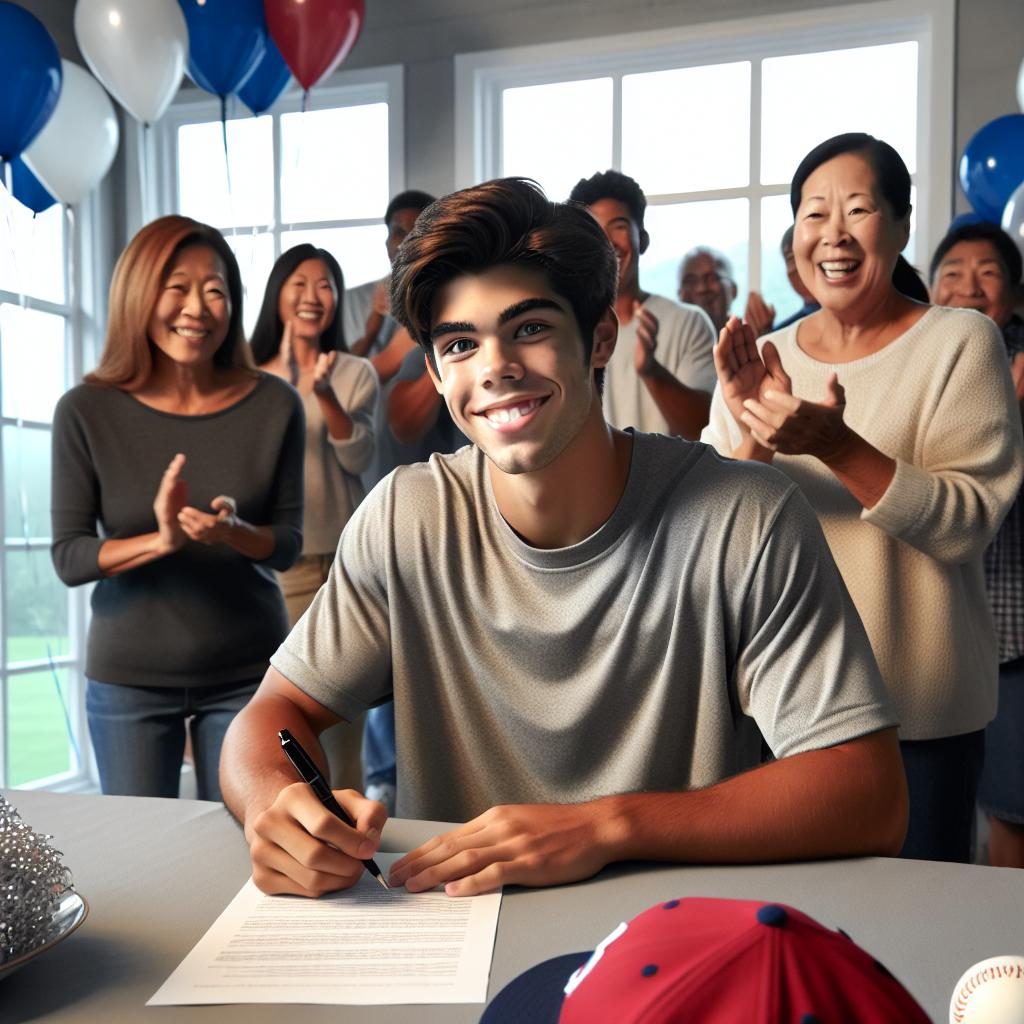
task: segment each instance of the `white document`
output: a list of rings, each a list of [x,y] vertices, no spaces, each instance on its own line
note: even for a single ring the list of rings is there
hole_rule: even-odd
[[[402,889],[385,890],[367,873],[353,889],[316,899],[263,895],[250,879],[147,1005],[180,1005],[246,1003],[372,1004],[485,1003],[501,894],[454,899],[439,891],[411,894]],[[377,855],[384,874],[398,855]]]

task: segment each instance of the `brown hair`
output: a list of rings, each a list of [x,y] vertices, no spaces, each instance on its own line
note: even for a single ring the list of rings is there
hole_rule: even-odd
[[[148,323],[159,296],[166,273],[176,255],[184,248],[196,244],[208,246],[214,250],[224,265],[231,310],[227,336],[212,358],[215,366],[253,369],[252,358],[245,340],[242,323],[243,290],[237,260],[221,233],[213,227],[178,214],[159,218],[146,225],[134,236],[117,261],[110,286],[105,344],[98,366],[84,378],[87,383],[117,387],[130,392],[140,389],[151,376],[153,365],[152,344],[148,336]]]
[[[585,357],[589,364],[595,327],[616,298],[617,268],[614,252],[601,227],[581,205],[550,202],[537,184],[526,179],[506,178],[491,181],[442,197],[422,212],[400,248],[392,270],[392,311],[434,362],[434,351],[430,334],[432,305],[437,292],[459,276],[477,274],[504,264],[520,265],[541,270],[554,292],[568,300],[581,333]],[[603,382],[603,369],[594,374],[599,389]]]

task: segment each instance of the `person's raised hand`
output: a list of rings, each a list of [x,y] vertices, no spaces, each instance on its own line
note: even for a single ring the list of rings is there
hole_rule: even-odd
[[[296,783],[283,788],[270,806],[245,822],[245,832],[250,848],[253,882],[266,894],[290,894],[314,897],[353,886],[366,870],[361,861],[376,855],[387,813],[384,805],[366,798],[354,790],[335,790],[333,794],[355,823],[354,828],[345,824],[324,807],[306,783]]]
[[[179,452],[173,458],[162,476],[153,507],[156,519],[161,544],[167,553],[179,550],[185,543],[187,538],[179,522],[178,515],[187,502],[187,483],[182,477],[182,471],[186,462],[186,456]]]
[[[543,886],[571,882],[592,876],[610,861],[606,839],[607,821],[596,804],[560,805],[498,805],[456,829],[436,837],[393,864],[388,882],[412,892],[426,891],[442,885],[449,896],[470,896],[495,890],[505,884]]]
[[[748,296],[744,312],[743,320],[752,327],[755,337],[760,337],[770,332],[775,321],[775,308],[766,302],[758,292],[752,290]]]
[[[643,307],[639,301],[634,301],[633,308],[633,316],[636,321],[637,331],[637,338],[634,353],[634,364],[637,374],[642,377],[648,376],[653,370],[656,363],[656,352],[658,340],[659,322],[655,315]]]
[[[373,291],[372,298],[372,311],[382,318],[389,316],[391,309],[391,294],[390,296],[391,284],[390,277],[387,277],[377,283]]]
[[[299,377],[299,368],[292,339],[293,328],[292,321],[288,320],[284,323],[279,352],[280,361],[285,372],[286,378],[294,387],[298,387]]]
[[[765,342],[763,353],[758,351],[753,327],[732,316],[720,332],[718,344],[712,350],[722,396],[735,420],[742,430],[747,429],[743,420],[744,404],[747,400],[760,398],[764,389],[771,387],[784,392],[791,392],[791,382],[783,367],[776,346],[771,342]]]
[[[764,447],[783,454],[816,456],[826,462],[840,454],[848,444],[852,435],[844,419],[845,391],[834,372],[828,378],[826,398],[818,404],[798,398],[788,391],[766,388],[759,399],[749,399],[744,402],[743,422],[755,440]]]
[[[337,361],[338,351],[332,351],[327,353],[321,353],[318,357],[314,368],[313,383],[314,392],[321,395],[328,395],[332,393],[331,380],[331,373]]]
[[[183,507],[178,514],[178,521],[183,531],[190,540],[209,545],[225,542],[229,530],[235,526],[237,521],[237,507],[234,499],[225,495],[219,495],[210,503],[214,511],[212,515],[190,506]]]

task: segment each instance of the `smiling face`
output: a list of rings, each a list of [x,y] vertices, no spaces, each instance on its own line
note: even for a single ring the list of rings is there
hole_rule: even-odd
[[[699,253],[686,261],[680,281],[679,297],[682,302],[697,305],[708,314],[716,330],[720,331],[728,320],[730,307],[737,294],[737,286],[712,256],[706,253]]]
[[[959,241],[948,251],[937,269],[932,290],[932,300],[938,305],[979,310],[987,315],[1001,328],[1009,321],[1014,309],[1014,292],[1000,254],[992,242],[983,239]]]
[[[636,285],[638,278],[638,260],[649,244],[649,238],[646,231],[641,230],[633,218],[628,206],[619,200],[603,198],[589,205],[588,210],[601,227],[612,245],[618,261],[618,284],[620,290]]]
[[[579,328],[568,301],[552,291],[542,272],[511,264],[454,279],[435,298],[430,327],[438,373],[430,372],[457,425],[468,438],[478,445],[496,469],[510,475],[539,471],[552,464],[570,446],[592,414],[600,415],[600,404],[593,379],[593,368],[606,365],[614,345],[615,325],[610,309],[597,327],[590,365],[586,365]]]
[[[278,314],[283,324],[292,323],[292,338],[300,338],[314,345],[334,319],[338,297],[335,282],[326,265],[319,259],[308,259],[299,264],[285,281],[278,296]]]
[[[818,302],[826,309],[854,319],[863,311],[881,303],[892,289],[892,274],[898,257],[909,237],[909,216],[897,219],[877,188],[874,172],[867,161],[855,153],[847,153],[827,161],[813,171],[804,183],[795,223],[793,250],[799,276]]]
[[[171,260],[164,275],[161,288],[147,326],[147,335],[159,353],[178,364],[193,366],[210,361],[225,340],[230,325],[231,309],[225,268],[219,256],[209,245],[193,244],[181,249]]]
[[[393,263],[397,254],[398,249],[404,239],[412,229],[421,211],[413,208],[403,208],[393,212],[387,224],[388,234],[386,240],[386,246],[389,262]]]

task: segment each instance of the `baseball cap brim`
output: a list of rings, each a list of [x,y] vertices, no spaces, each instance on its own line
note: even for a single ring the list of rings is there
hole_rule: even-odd
[[[561,955],[543,962],[518,975],[502,989],[485,1009],[479,1024],[557,1024],[564,999],[564,989],[571,975],[591,957],[591,951]]]

